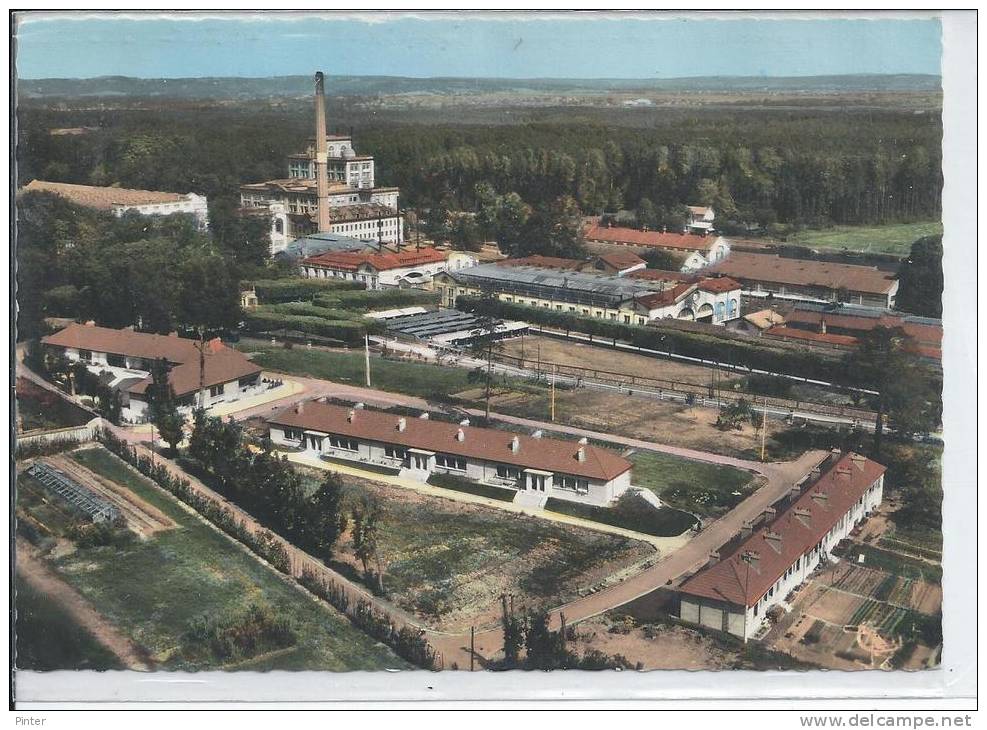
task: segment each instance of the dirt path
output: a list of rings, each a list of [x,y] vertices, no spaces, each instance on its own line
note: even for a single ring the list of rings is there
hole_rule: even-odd
[[[18,573],[35,589],[60,606],[81,626],[87,630],[103,645],[112,652],[128,669],[140,671],[149,671],[151,667],[135,643],[92,607],[86,598],[56,575],[34,552],[33,548],[25,541],[18,539],[16,543],[16,560]]]

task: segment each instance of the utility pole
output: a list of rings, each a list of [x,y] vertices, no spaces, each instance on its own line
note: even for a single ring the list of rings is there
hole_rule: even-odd
[[[370,388],[371,386],[370,364],[369,345],[369,335],[365,333],[365,379],[366,387]]]
[[[550,415],[550,420],[555,423],[556,417],[555,413],[556,391],[557,365],[553,363],[553,368],[551,384]]]
[[[205,393],[204,365],[205,359],[204,350],[205,346],[204,339],[204,329],[201,325],[199,328],[199,341],[198,345],[199,355],[199,407],[204,410],[206,406]]]
[[[475,648],[475,626],[471,626],[470,635],[470,672],[474,672]]]
[[[489,423],[490,413],[490,401],[491,389],[492,367],[493,328],[492,319],[487,322],[488,329],[487,332],[488,343],[487,341],[487,366],[485,396],[485,418]]]
[[[766,427],[766,395],[763,400],[763,402],[761,432],[761,441],[760,459],[763,464],[765,458],[765,449]]]

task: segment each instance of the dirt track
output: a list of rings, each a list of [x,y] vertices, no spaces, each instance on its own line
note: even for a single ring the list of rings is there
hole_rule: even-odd
[[[148,672],[151,668],[138,647],[100,614],[92,606],[83,596],[53,573],[35,554],[33,548],[25,541],[18,539],[16,545],[16,553],[17,571],[31,586],[64,609],[81,626],[87,630],[102,644],[108,649],[129,669]]]

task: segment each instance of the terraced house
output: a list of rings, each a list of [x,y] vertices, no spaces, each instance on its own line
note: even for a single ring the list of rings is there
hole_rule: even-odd
[[[795,588],[805,581],[821,562],[830,560],[829,552],[882,502],[885,467],[856,453],[841,453],[835,449],[829,458],[792,488],[790,494],[764,512],[754,524],[748,524],[735,539],[710,556],[709,564],[683,583],[680,589],[680,618],[685,621],[740,637],[746,641],[758,633],[772,608],[781,605]]]
[[[516,434],[499,430],[431,420],[425,413],[419,419],[356,407],[352,408],[311,400],[283,411],[269,419],[271,441],[277,445],[295,447],[328,460],[390,471],[394,474],[422,482],[435,473],[458,475],[476,482],[527,492],[539,497],[553,497],[594,505],[608,505],[622,495],[631,485],[631,463],[611,450],[588,444],[585,440],[578,442]]]

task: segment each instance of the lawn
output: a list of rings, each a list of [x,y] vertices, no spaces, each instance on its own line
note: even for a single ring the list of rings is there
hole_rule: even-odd
[[[241,342],[240,349],[254,354],[251,360],[267,370],[321,379],[361,386],[365,385],[364,358],[363,352],[344,352],[297,348],[287,349]],[[442,399],[469,387],[468,370],[420,363],[386,360],[378,356],[371,356],[371,380],[373,388],[426,398]]]
[[[111,651],[105,647],[86,629],[78,624],[75,619],[18,575],[16,579],[16,668],[37,671],[72,670],[121,670],[125,668]]]
[[[553,606],[566,602],[602,579],[653,554],[653,549],[643,542],[471,503],[459,502],[410,490],[344,476],[348,504],[368,493],[374,495],[383,506],[384,518],[379,540],[387,598],[436,629],[461,630],[496,622],[500,615],[500,595],[512,594],[526,606]],[[338,568],[359,579],[363,571],[354,557],[351,536],[348,532],[336,547]],[[321,473],[299,468],[310,482],[321,478]]]
[[[338,671],[404,668],[409,665],[353,626],[340,613],[310,598],[284,577],[261,564],[246,551],[186,511],[178,503],[105,450],[98,448],[73,453],[73,457],[90,469],[122,485],[175,520],[179,528],[162,532],[145,541],[135,540],[123,546],[83,548],[53,560],[53,567],[106,617],[151,654],[160,668],[172,670],[216,669],[223,666],[203,644],[190,638],[190,628],[198,620],[219,620],[240,615],[251,603],[267,608],[288,619],[298,638],[295,646],[257,657],[235,668]]]
[[[41,429],[47,430],[84,425],[94,418],[91,414],[68,400],[24,378],[17,378],[16,387],[17,423],[19,432],[26,432]]]
[[[909,254],[913,242],[921,237],[942,234],[942,222],[931,221],[929,222],[892,224],[873,226],[836,226],[825,229],[810,229],[802,231],[789,237],[788,242],[820,249],[850,250],[868,253],[884,253],[905,256]]]
[[[546,510],[660,537],[672,537],[680,535],[695,525],[697,521],[695,517],[685,512],[667,507],[657,508],[639,497],[625,496],[616,505],[609,507],[594,506],[550,497],[545,506]]]
[[[761,484],[758,478],[746,471],[732,467],[696,461],[656,452],[636,451],[629,458],[633,464],[632,481],[635,485],[649,489],[671,506],[703,516],[719,515],[731,509],[754,491]]]

